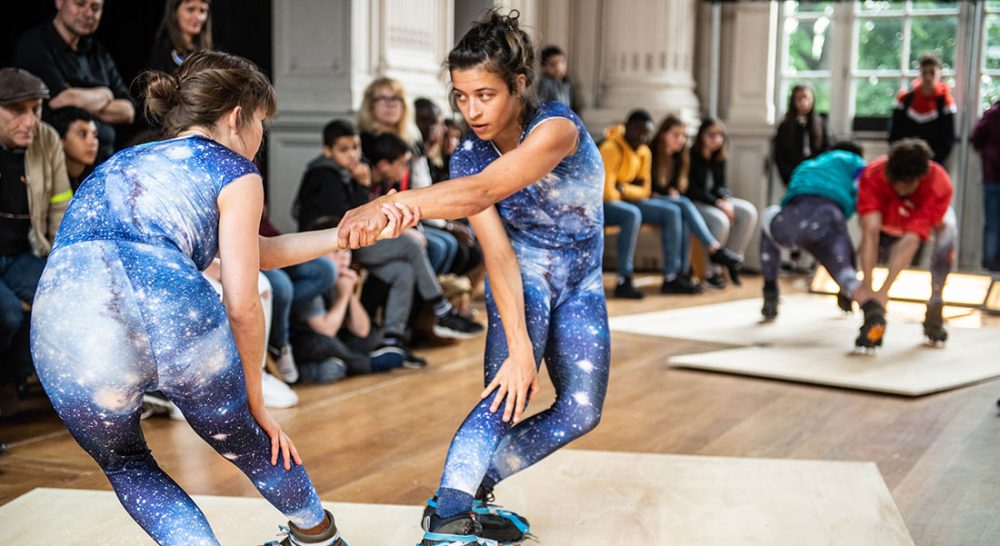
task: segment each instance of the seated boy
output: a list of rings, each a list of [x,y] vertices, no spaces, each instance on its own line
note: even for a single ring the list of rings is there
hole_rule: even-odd
[[[380,340],[360,299],[358,289],[359,275],[351,266],[351,250],[340,250],[326,257],[333,262],[337,271],[337,280],[327,296],[317,296],[310,301],[293,309],[294,322],[292,342],[302,379],[306,381],[323,383],[338,379],[346,373],[352,375],[386,371],[405,365],[409,367],[421,367],[416,363],[406,364],[404,352],[397,347],[379,347]],[[338,222],[331,217],[319,219],[312,229],[322,229],[336,226]]]

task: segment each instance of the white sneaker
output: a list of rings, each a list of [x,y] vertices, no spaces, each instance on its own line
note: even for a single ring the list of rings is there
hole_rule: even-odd
[[[298,404],[298,397],[289,386],[277,378],[264,371],[262,375],[262,393],[265,406],[269,408],[287,408],[292,407]]]
[[[280,349],[279,355],[273,358],[281,379],[290,384],[298,381],[299,377],[299,372],[292,353],[291,346],[287,344]]]

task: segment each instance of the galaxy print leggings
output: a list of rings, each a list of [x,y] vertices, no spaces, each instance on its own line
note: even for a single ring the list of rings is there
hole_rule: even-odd
[[[174,250],[133,243],[94,240],[59,248],[52,254],[40,282],[33,313],[32,347],[38,375],[57,412],[78,443],[98,462],[126,510],[145,531],[161,545],[218,545],[203,513],[190,498],[153,460],[139,426],[143,391],[159,388],[178,406],[193,429],[219,453],[246,474],[264,497],[299,527],[314,527],[324,520],[324,512],[311,481],[301,465],[288,470],[270,464],[271,441],[249,413],[243,369],[220,298],[187,257]]]
[[[761,239],[762,271],[765,281],[777,281],[781,256],[779,247],[805,250],[815,257],[831,275],[843,292],[851,294],[858,283],[856,274],[854,249],[841,208],[835,203],[827,198],[811,195],[802,195],[793,198],[777,211],[777,207],[766,210],[763,216],[765,225]]]
[[[478,403],[462,424],[451,443],[440,487],[474,494],[483,481],[490,486],[535,463],[594,428],[599,422],[609,377],[610,345],[606,305],[600,269],[603,238],[599,236],[572,249],[548,250],[512,241],[520,263],[524,288],[526,322],[537,365],[544,358],[557,397],[551,407],[513,426],[502,421],[503,410],[491,414],[489,410],[495,394]],[[507,340],[491,291],[487,288],[488,333],[485,354],[485,385],[493,379],[508,355]]]

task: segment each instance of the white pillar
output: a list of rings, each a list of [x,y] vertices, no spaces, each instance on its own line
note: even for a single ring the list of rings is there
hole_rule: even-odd
[[[728,184],[735,196],[748,200],[760,210],[769,204],[767,164],[775,119],[774,89],[775,81],[775,53],[773,45],[776,37],[778,4],[773,2],[747,2],[729,6],[723,30],[729,50],[724,52],[721,79],[728,84],[723,86],[721,115],[727,126],[729,139]],[[747,249],[746,263],[750,267],[759,269],[759,229]]]
[[[697,16],[695,0],[634,0],[629,2],[604,2],[601,16],[602,22],[600,41],[601,67],[600,71],[601,91],[595,108],[587,111],[586,116],[593,129],[602,130],[607,124],[621,121],[630,109],[646,108],[658,119],[667,113],[677,113],[690,122],[698,118],[699,102],[694,92],[695,86],[693,74],[695,29]]]

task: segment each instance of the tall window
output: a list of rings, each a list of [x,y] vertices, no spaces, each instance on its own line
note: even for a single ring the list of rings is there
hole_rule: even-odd
[[[980,111],[985,110],[990,105],[1000,99],[1000,0],[988,0],[986,7],[986,14],[984,26],[980,73]]]
[[[785,1],[781,4],[781,24],[778,36],[778,85],[776,89],[779,114],[786,107],[788,90],[798,83],[810,84],[815,90],[817,110],[829,113],[834,133],[884,129],[899,90],[910,88],[919,73],[919,57],[926,52],[936,52],[943,61],[942,80],[961,94],[956,101],[966,102],[964,83],[970,74],[980,77],[979,99],[984,105],[1000,96],[1000,0],[984,0],[986,15],[982,24],[982,39],[977,52],[968,52],[965,32],[973,30],[978,10],[976,3],[953,0],[865,0],[849,2],[827,1]],[[981,59],[979,68],[970,60]]]
[[[814,91],[816,111],[828,113],[830,109],[831,75],[832,26],[835,2],[828,1],[812,2],[784,2],[783,43],[787,45],[781,63],[782,76],[781,80],[780,95],[786,105],[789,91],[793,86],[800,84],[808,84]]]
[[[899,90],[909,88],[912,80],[919,76],[919,57],[925,52],[936,51],[941,57],[943,66],[942,79],[951,86],[955,86],[956,44],[958,37],[959,6],[957,2],[920,1],[916,0],[896,1],[866,0],[855,4],[855,53],[851,71],[854,101],[853,110],[856,118],[883,118],[891,115],[894,100]]]

